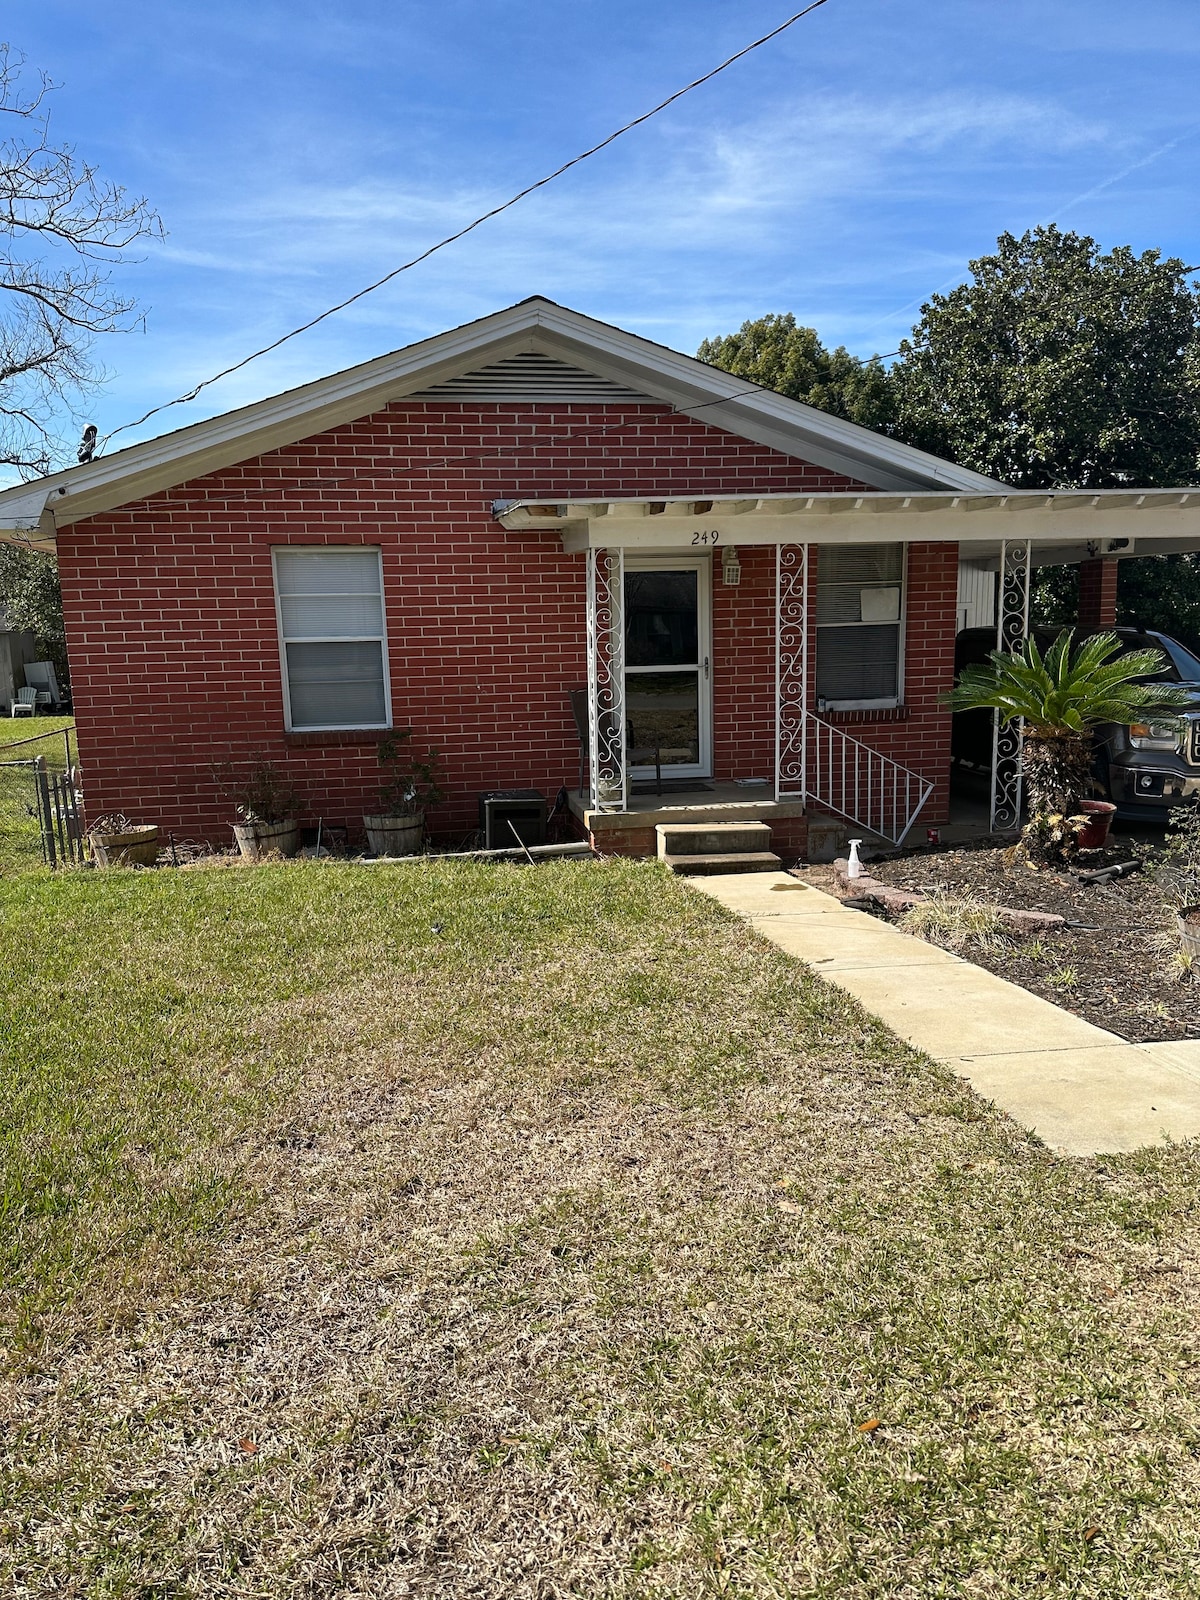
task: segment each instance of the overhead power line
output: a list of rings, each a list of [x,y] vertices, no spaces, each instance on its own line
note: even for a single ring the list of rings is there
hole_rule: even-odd
[[[140,426],[167,409],[194,401],[204,390],[360,300],[503,213],[668,108],[690,92],[706,84],[740,60],[776,38],[828,1],[813,0],[805,7],[643,113],[622,125],[603,139],[460,228],[394,268],[380,278],[199,383],[184,394],[152,408],[135,421],[120,425],[105,436],[99,452],[118,434]]]

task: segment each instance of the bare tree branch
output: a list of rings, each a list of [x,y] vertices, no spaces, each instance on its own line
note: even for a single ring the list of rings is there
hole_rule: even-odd
[[[78,423],[80,403],[101,376],[90,358],[95,337],[134,326],[136,302],[113,289],[110,270],[133,259],[128,252],[138,239],[162,237],[161,222],[146,200],[101,177],[96,167],[78,158],[73,148],[50,143],[46,99],[56,86],[45,73],[37,73],[32,90],[21,91],[24,57],[0,43],[0,112],[21,125],[0,142],[0,463],[27,476],[47,472],[71,451],[61,432]]]

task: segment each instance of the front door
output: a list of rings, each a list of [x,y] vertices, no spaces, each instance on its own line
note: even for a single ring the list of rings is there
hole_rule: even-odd
[[[625,570],[625,696],[628,766],[632,779],[654,778],[657,766],[669,778],[708,777],[711,773],[710,654],[709,609],[711,564],[708,558],[627,558]]]

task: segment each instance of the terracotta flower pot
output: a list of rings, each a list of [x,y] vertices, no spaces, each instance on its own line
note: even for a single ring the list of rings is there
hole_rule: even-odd
[[[296,818],[289,818],[277,823],[248,822],[235,825],[234,832],[241,855],[256,861],[269,854],[276,853],[286,857],[294,856],[299,846],[300,829]]]
[[[1200,905],[1182,907],[1176,915],[1182,950],[1200,963]]]
[[[1080,804],[1080,812],[1091,819],[1078,835],[1078,847],[1082,850],[1098,850],[1103,848],[1107,840],[1112,820],[1117,807],[1109,801],[1083,800]]]
[[[365,816],[363,820],[370,848],[374,854],[385,857],[404,856],[419,853],[423,842],[425,818],[424,812],[404,815],[381,815]]]

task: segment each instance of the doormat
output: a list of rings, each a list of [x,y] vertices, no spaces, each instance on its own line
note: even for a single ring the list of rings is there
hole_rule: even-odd
[[[664,779],[660,785],[651,780],[634,782],[630,785],[630,794],[642,796],[663,794],[700,793],[711,793],[713,785],[692,779]]]

